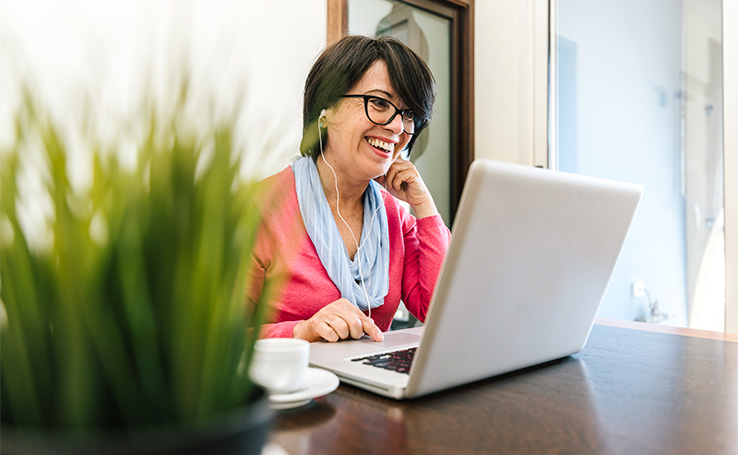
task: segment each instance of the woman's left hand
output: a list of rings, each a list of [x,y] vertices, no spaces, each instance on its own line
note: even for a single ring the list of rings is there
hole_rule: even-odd
[[[398,157],[390,167],[386,174],[375,179],[380,184],[391,194],[398,199],[408,203],[413,209],[417,218],[422,218],[438,214],[438,211],[431,195],[415,166],[408,160]]]

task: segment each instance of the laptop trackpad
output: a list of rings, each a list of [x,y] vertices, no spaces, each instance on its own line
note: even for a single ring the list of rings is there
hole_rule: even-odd
[[[422,327],[419,328],[400,330],[385,332],[385,336],[383,341],[376,344],[380,345],[391,346],[396,346],[415,343],[419,344],[422,334]],[[365,336],[364,338],[369,338]]]
[[[311,363],[320,365],[325,360],[333,360],[350,357],[354,357],[389,351],[402,348],[415,346],[419,345],[421,337],[423,331],[423,327],[386,332],[385,333],[384,341],[376,342],[369,337],[365,336],[357,340],[346,340],[335,343],[321,342],[311,343]]]

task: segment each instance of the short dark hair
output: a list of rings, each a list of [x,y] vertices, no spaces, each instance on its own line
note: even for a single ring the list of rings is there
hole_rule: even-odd
[[[424,61],[413,51],[400,41],[392,37],[374,37],[350,35],[343,38],[324,50],[313,65],[306,79],[304,91],[303,120],[303,135],[300,147],[301,154],[305,156],[312,155],[315,160],[319,154],[318,145],[318,124],[320,112],[331,107],[353,86],[360,80],[368,69],[378,60],[384,61],[388,70],[390,81],[398,96],[413,111],[420,122],[407,146],[408,155],[418,136],[430,120],[436,92],[436,85],[432,73]],[[323,142],[327,141],[326,130],[321,128],[320,132]]]

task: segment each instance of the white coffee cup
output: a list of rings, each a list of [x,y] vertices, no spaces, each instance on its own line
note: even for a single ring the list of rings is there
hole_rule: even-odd
[[[310,344],[307,340],[287,338],[267,338],[258,340],[255,345],[254,355],[249,372],[252,380],[267,389],[270,394],[280,394],[293,392],[299,388],[304,382],[309,363]]]

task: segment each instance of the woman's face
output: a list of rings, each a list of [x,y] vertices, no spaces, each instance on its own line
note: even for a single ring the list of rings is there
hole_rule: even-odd
[[[360,98],[342,98],[334,106],[326,111],[326,122],[328,126],[328,139],[325,152],[331,165],[340,167],[342,171],[363,180],[367,180],[384,175],[412,137],[403,131],[402,117],[398,114],[389,124],[380,126],[369,120],[365,112],[364,100]],[[390,82],[386,65],[383,60],[377,60],[345,95],[374,95],[390,101],[400,109],[408,108],[398,97]]]

